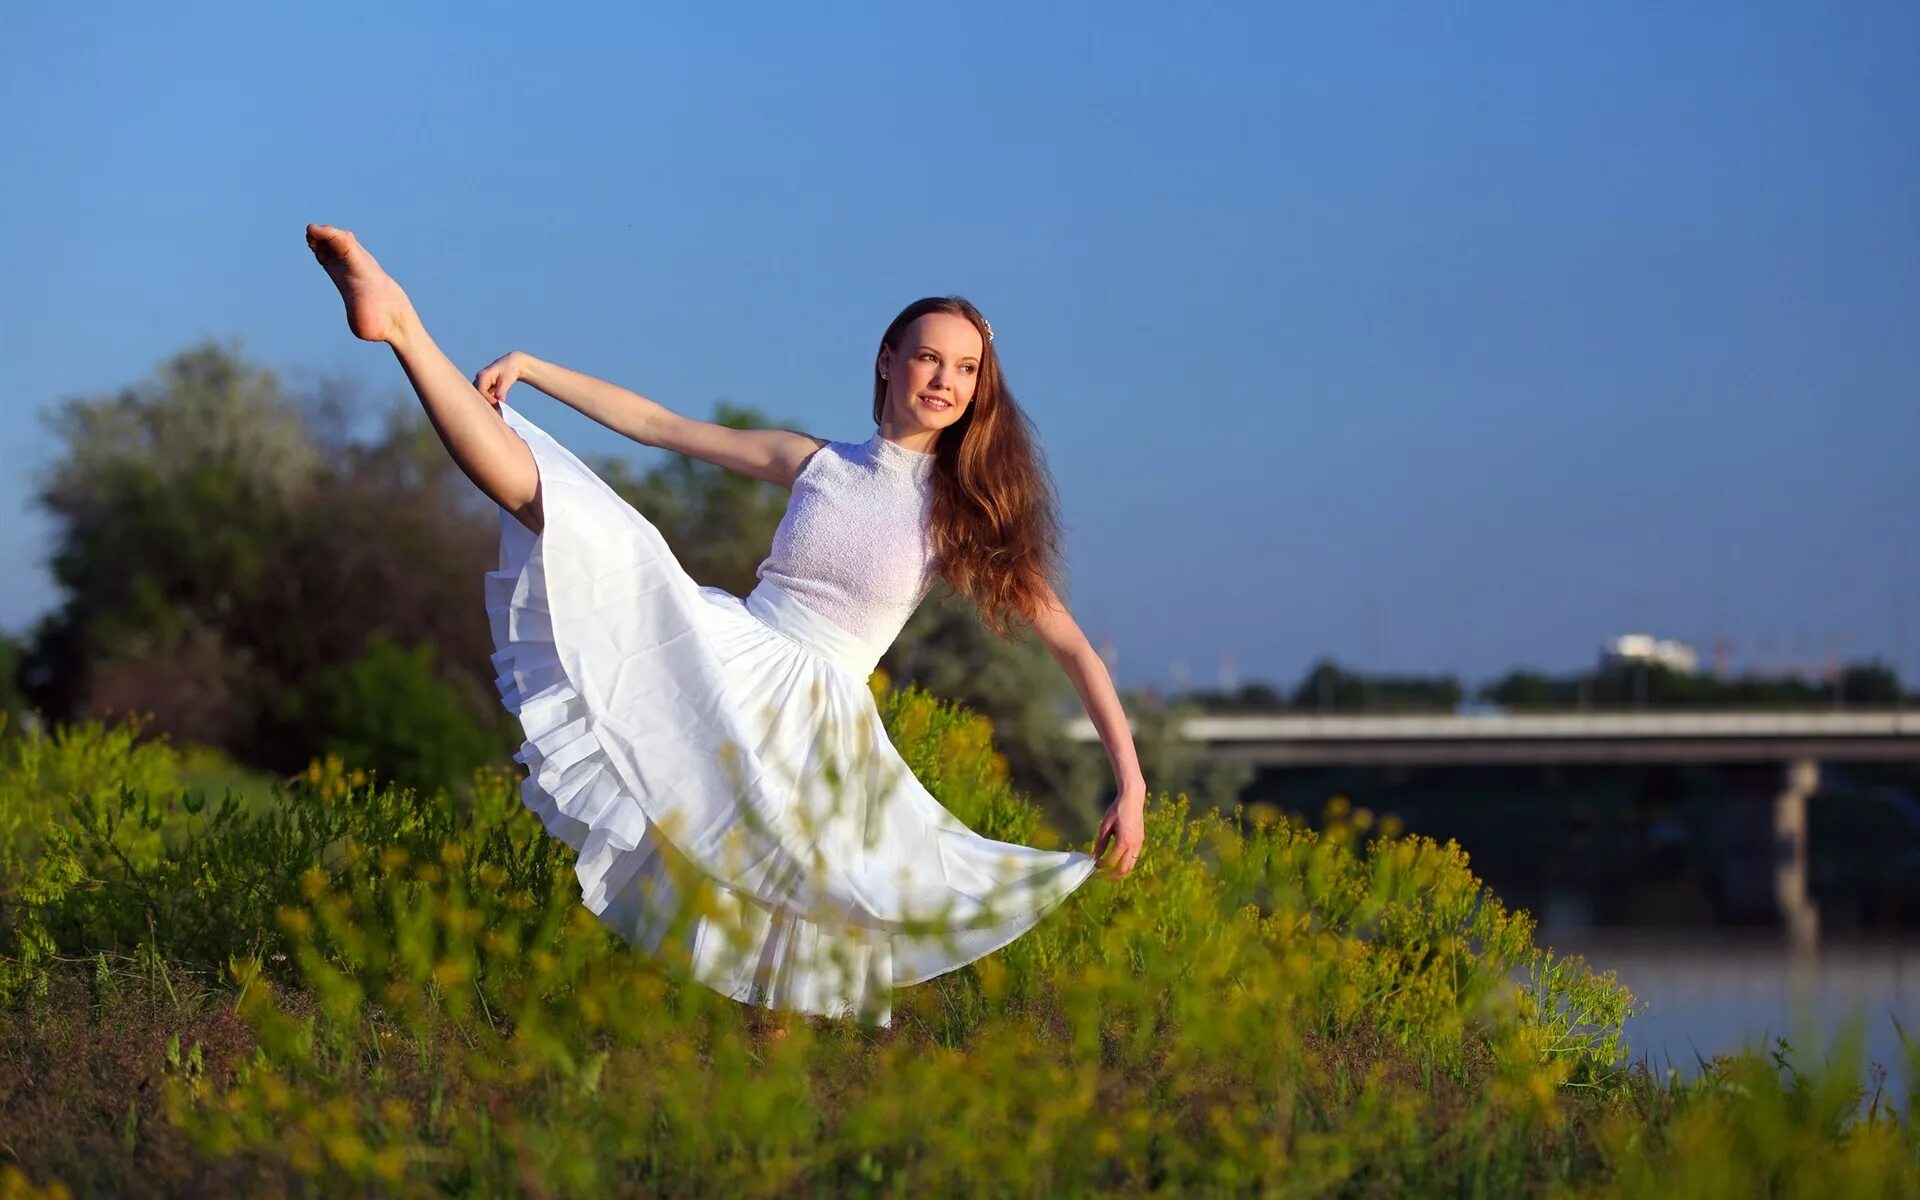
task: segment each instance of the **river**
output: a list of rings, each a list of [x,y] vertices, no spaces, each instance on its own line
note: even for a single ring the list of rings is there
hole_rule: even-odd
[[[1794,1061],[1811,1066],[1833,1052],[1844,1023],[1862,1022],[1865,1061],[1858,1064],[1860,1078],[1871,1087],[1868,1063],[1884,1066],[1889,1099],[1902,1100],[1911,1071],[1899,1030],[1920,1039],[1920,943],[1912,939],[1856,940],[1825,944],[1797,953],[1778,934],[1616,929],[1541,930],[1536,940],[1564,954],[1581,953],[1595,969],[1611,969],[1643,1005],[1625,1026],[1632,1057],[1662,1077],[1671,1066],[1684,1077],[1699,1074],[1698,1060],[1749,1046],[1767,1054],[1782,1035],[1792,1044]]]

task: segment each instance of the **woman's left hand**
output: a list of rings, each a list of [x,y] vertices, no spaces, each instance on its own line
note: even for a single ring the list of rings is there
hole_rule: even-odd
[[[1113,852],[1114,878],[1123,878],[1132,871],[1141,852],[1144,840],[1144,819],[1145,787],[1143,783],[1122,788],[1102,818],[1095,841],[1095,859],[1103,859],[1110,842]]]
[[[474,386],[489,403],[498,410],[512,385],[523,378],[530,359],[529,355],[517,350],[504,355],[477,373],[474,379]]]

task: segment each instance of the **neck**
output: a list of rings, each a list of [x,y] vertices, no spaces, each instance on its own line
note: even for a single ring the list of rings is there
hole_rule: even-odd
[[[941,430],[924,428],[902,428],[898,421],[886,420],[879,425],[878,436],[903,449],[924,454],[935,453]]]

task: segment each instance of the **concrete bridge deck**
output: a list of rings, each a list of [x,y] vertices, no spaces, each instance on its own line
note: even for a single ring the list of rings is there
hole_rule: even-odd
[[[1394,715],[1230,714],[1193,716],[1182,723],[1183,736],[1208,746],[1214,758],[1266,766],[1387,765],[1481,765],[1549,763],[1777,762],[1790,759],[1841,761],[1920,761],[1920,711],[1702,711]],[[1067,723],[1067,735],[1077,741],[1098,741],[1091,721],[1083,715]]]

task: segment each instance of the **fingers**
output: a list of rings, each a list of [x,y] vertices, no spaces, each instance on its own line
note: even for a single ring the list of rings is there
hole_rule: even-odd
[[[475,376],[474,386],[491,405],[498,407],[503,398],[503,390],[499,384],[498,374],[484,370]]]
[[[1102,859],[1109,849],[1114,850],[1113,878],[1125,878],[1136,866],[1144,844],[1144,832],[1131,829],[1123,831],[1117,807],[1108,809],[1098,827],[1093,856],[1097,861]]]

